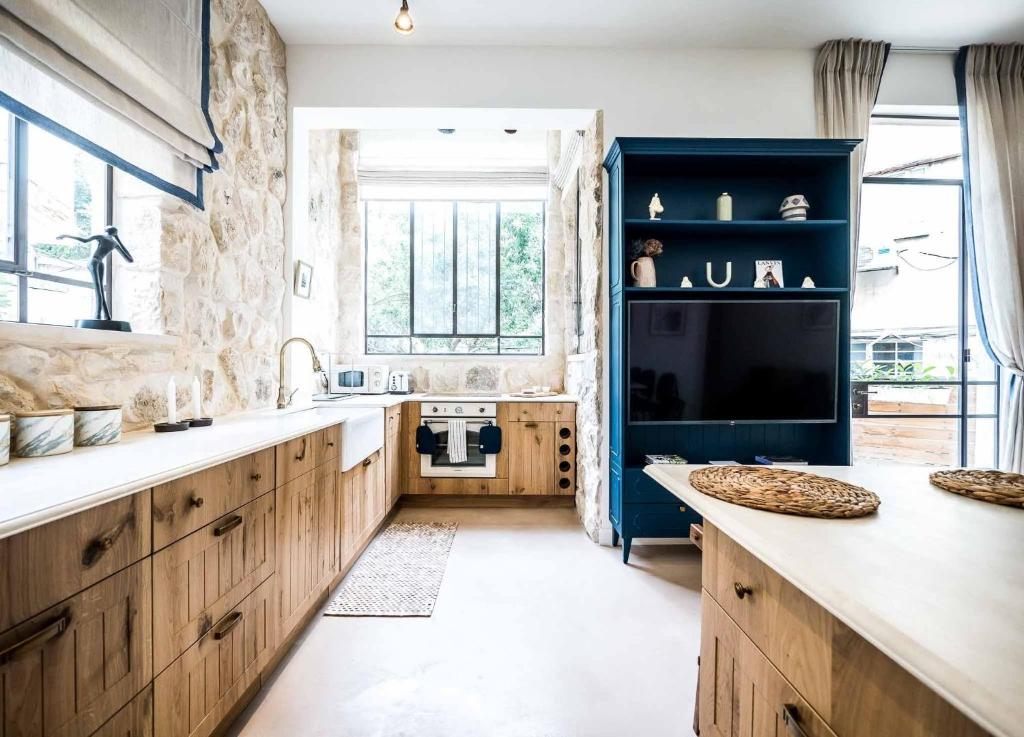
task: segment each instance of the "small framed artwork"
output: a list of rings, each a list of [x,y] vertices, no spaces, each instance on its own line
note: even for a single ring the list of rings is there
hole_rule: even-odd
[[[294,292],[295,296],[309,300],[311,293],[311,286],[313,269],[312,265],[301,260],[297,260],[295,268],[294,285]]]
[[[784,287],[783,264],[781,260],[757,260],[755,263],[756,273],[754,286],[760,288],[780,288]]]

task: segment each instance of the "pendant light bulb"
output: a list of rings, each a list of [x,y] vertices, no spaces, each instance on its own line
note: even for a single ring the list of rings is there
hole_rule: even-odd
[[[408,0],[403,0],[400,10],[397,15],[394,23],[394,27],[397,32],[403,35],[408,35],[412,34],[414,30],[413,21],[409,12]]]

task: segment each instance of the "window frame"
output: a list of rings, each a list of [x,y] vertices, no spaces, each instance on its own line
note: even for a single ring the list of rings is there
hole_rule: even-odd
[[[967,463],[970,421],[976,419],[994,419],[994,452],[993,467],[998,467],[1000,442],[999,416],[999,397],[1001,392],[1002,374],[1000,365],[995,364],[995,379],[969,379],[969,365],[971,361],[971,351],[968,344],[969,316],[970,307],[968,303],[970,270],[964,203],[964,178],[893,177],[879,176],[863,176],[861,184],[900,186],[912,185],[923,186],[953,186],[959,189],[959,221],[957,338],[959,359],[957,380],[915,380],[885,379],[856,382],[871,385],[904,386],[958,386],[957,412],[938,414],[867,414],[863,419],[879,418],[922,419],[956,419],[958,430],[957,461],[962,466]],[[996,400],[994,412],[969,412],[969,390],[970,386],[994,386]],[[958,116],[942,115],[906,115],[873,113],[872,119],[900,120],[953,121],[960,125]],[[871,341],[861,335],[851,341],[851,345],[857,342],[866,342],[869,352],[873,347]],[[880,340],[899,340],[888,335]]]
[[[547,242],[546,237],[547,201],[540,199],[414,198],[378,198],[363,200],[363,228],[364,250],[363,278],[364,282],[363,298],[364,326],[363,353],[367,356],[511,356],[536,357],[546,355],[546,272]],[[409,208],[409,326],[406,334],[371,334],[369,330],[369,243],[368,212],[369,204],[378,202],[390,202],[407,203]],[[501,240],[502,204],[511,202],[536,203],[541,207],[541,328],[539,334],[519,335],[502,335],[501,330]],[[452,331],[447,333],[415,331],[415,209],[418,202],[452,203],[452,243],[453,265],[451,277],[452,291]],[[459,203],[476,204],[491,204],[495,206],[495,331],[488,333],[458,333],[459,292],[458,281],[459,228],[458,230]],[[472,340],[494,338],[497,348],[492,352],[455,352],[445,351],[425,352],[413,350],[413,339],[457,339]],[[369,351],[369,341],[377,339],[408,339],[410,351],[406,352]],[[540,352],[502,351],[502,340],[521,339],[540,340]]]
[[[18,320],[5,322],[24,324],[50,324],[46,323],[28,323],[28,286],[30,280],[46,281],[93,290],[93,282],[75,279],[28,269],[29,246],[28,241],[28,170],[31,153],[28,140],[30,123],[12,114],[5,114],[9,132],[9,170],[8,193],[9,233],[3,236],[10,238],[13,246],[14,260],[0,259],[0,273],[13,275],[17,279],[18,295]],[[113,225],[113,166],[105,163],[104,219],[107,225]],[[112,254],[107,256],[104,289],[109,304],[113,302],[113,281]]]

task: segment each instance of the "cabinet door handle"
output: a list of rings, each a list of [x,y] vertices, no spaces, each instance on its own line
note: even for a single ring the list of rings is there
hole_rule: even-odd
[[[15,657],[21,652],[31,648],[39,646],[63,633],[70,624],[71,618],[69,612],[64,612],[62,615],[42,626],[39,630],[0,650],[0,665],[4,665]]]
[[[327,443],[327,447],[329,447],[333,448],[335,444],[334,441],[328,441]]]
[[[235,515],[230,518],[213,529],[213,536],[222,536],[236,527],[242,524],[243,518],[239,515]]]
[[[797,706],[793,704],[784,704],[782,707],[782,720],[787,729],[788,733],[793,737],[810,737],[807,733],[801,726],[799,722],[799,711]]]
[[[524,422],[524,427],[529,428],[537,428],[539,423],[535,422],[526,422],[525,424]]]
[[[365,468],[365,466],[369,466],[372,462],[372,458],[371,457],[367,457],[367,458],[363,460],[362,464]]]
[[[262,478],[262,474],[258,472],[254,472],[251,476],[251,480],[259,482]]]
[[[204,501],[203,497],[193,494],[189,500],[189,505],[195,508],[200,508],[204,505]]]
[[[239,611],[235,611],[228,615],[214,631],[213,636],[213,640],[221,640],[242,620],[243,614]]]
[[[739,582],[734,582],[734,591],[737,597],[742,600],[745,596],[753,594],[753,589],[749,586],[742,584]]]
[[[307,440],[304,436],[302,439],[302,448],[300,453],[295,456],[295,460],[300,462],[304,460],[306,453]]]

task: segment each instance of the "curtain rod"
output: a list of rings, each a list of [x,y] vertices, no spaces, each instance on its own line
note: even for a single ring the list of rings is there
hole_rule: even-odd
[[[915,46],[904,46],[893,44],[891,47],[891,52],[928,54],[953,54],[959,51],[959,47],[937,47]]]

